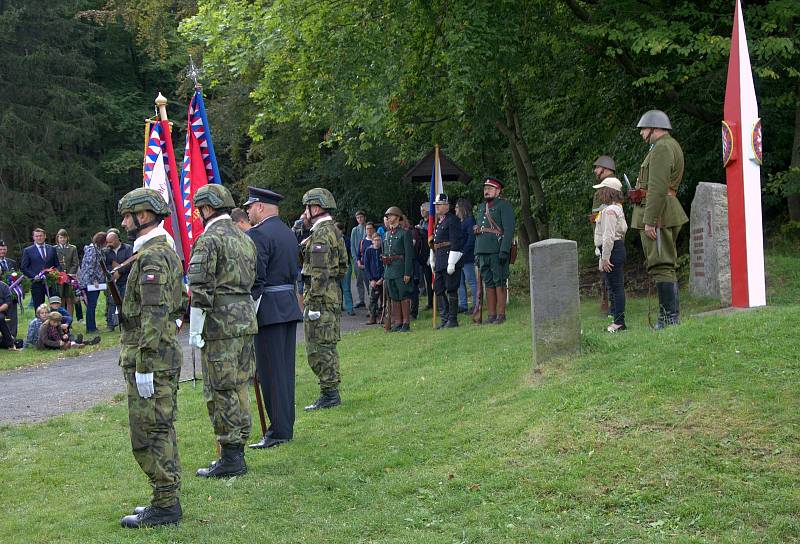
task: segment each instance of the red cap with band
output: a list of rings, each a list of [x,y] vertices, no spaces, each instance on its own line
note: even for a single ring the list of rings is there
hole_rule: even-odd
[[[487,178],[484,183],[484,186],[488,185],[494,187],[499,190],[503,190],[503,184],[498,180],[494,178]]]

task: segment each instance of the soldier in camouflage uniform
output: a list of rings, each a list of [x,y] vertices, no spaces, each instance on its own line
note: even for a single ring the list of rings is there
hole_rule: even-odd
[[[413,267],[415,256],[413,249],[412,237],[410,231],[404,229],[400,223],[404,216],[399,207],[393,206],[386,210],[384,217],[388,218],[389,226],[383,242],[381,259],[384,265],[384,280],[391,303],[392,311],[391,320],[394,325],[389,332],[410,332],[410,315]]]
[[[167,233],[159,224],[170,213],[166,203],[156,190],[140,188],[127,193],[119,202],[119,213],[123,216],[122,225],[134,241],[137,258],[131,266],[120,318],[121,328],[121,343],[120,362],[127,385],[130,433],[134,457],[149,479],[153,490],[151,506],[134,508],[134,514],[121,518],[122,527],[136,528],[179,523],[182,515],[178,494],[180,487],[180,465],[174,423],[177,413],[177,393],[182,355],[176,336],[177,330],[176,320],[183,316],[187,305],[187,296],[182,279],[182,265]]]
[[[679,310],[678,287],[676,271],[677,263],[676,240],[681,229],[688,219],[676,195],[684,174],[684,156],[680,145],[670,134],[671,124],[667,115],[661,110],[651,110],[644,114],[637,125],[644,141],[651,147],[642,164],[635,191],[629,193],[629,198],[634,204],[631,227],[639,231],[645,256],[648,274],[656,284],[659,300],[659,316],[655,328],[660,329],[679,322]]]
[[[348,269],[348,257],[341,233],[336,227],[329,213],[336,205],[333,195],[325,188],[314,188],[304,194],[302,201],[306,208],[304,214],[305,220],[312,224],[310,236],[300,243],[303,257],[302,274],[305,287],[304,298],[304,322],[305,344],[309,364],[318,378],[321,391],[319,398],[312,404],[305,407],[306,411],[337,406],[341,404],[338,388],[340,382],[339,357],[336,345],[340,339],[341,295],[340,281]]]
[[[188,272],[189,285],[192,293],[191,304],[189,345],[200,349],[203,375],[203,393],[216,438],[221,447],[221,457],[207,468],[198,469],[197,475],[203,477],[224,477],[244,474],[248,471],[244,458],[244,447],[250,435],[251,424],[248,382],[253,373],[254,363],[254,336],[257,331],[254,303],[250,295],[256,272],[256,250],[253,240],[232,223],[229,213],[235,204],[227,188],[217,184],[209,184],[197,190],[194,197],[194,204],[202,219],[206,230],[194,242]]]

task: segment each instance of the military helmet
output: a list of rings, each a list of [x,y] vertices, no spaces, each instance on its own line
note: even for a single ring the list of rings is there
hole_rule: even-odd
[[[605,155],[601,155],[593,164],[592,166],[605,168],[612,171],[612,172],[616,172],[615,163],[612,157]]]
[[[667,114],[660,110],[650,110],[643,114],[638,123],[636,128],[656,128],[668,130],[673,130]]]
[[[386,211],[384,215],[384,217],[386,217],[390,215],[394,215],[401,219],[404,217],[402,210],[399,207],[395,206],[390,206]]]
[[[324,209],[336,209],[337,207],[335,200],[331,192],[324,188],[314,188],[309,190],[303,195],[302,202],[303,205],[317,205]]]
[[[153,189],[141,187],[133,190],[124,195],[120,200],[118,206],[118,213],[121,215],[128,213],[134,214],[140,211],[150,211],[158,216],[165,217],[171,215],[168,206],[162,195],[157,191]]]
[[[198,188],[194,195],[194,204],[195,208],[199,208],[204,205],[209,206],[214,209],[225,208],[231,209],[236,207],[235,201],[227,188],[219,184],[208,184]]]

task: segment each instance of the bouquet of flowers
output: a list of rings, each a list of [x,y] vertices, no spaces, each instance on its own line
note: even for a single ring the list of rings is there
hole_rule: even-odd
[[[20,303],[23,299],[25,294],[30,291],[31,280],[25,276],[16,271],[10,271],[2,278],[4,282],[8,284],[11,290],[12,296],[12,301]]]

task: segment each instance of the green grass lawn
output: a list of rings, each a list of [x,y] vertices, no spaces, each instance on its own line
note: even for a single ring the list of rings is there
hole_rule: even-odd
[[[33,347],[24,349],[18,352],[8,352],[0,349],[0,371],[34,366],[54,361],[61,358],[78,356],[118,345],[119,335],[118,330],[111,332],[106,332],[107,328],[105,316],[106,308],[105,296],[100,295],[96,311],[96,324],[100,332],[95,333],[101,337],[100,344],[79,349],[71,349],[66,351],[54,350],[38,350]],[[28,324],[34,317],[34,310],[28,307],[26,298],[24,314],[19,316],[18,338],[24,339],[27,333]],[[85,324],[74,321],[72,329],[75,334],[83,334],[86,340],[91,339],[95,334],[87,334]]]
[[[602,332],[607,322],[592,299],[583,305],[582,355],[550,362],[533,374],[527,302],[512,304],[507,324],[432,331],[428,312],[408,335],[386,334],[378,328],[347,334],[340,344],[343,406],[317,413],[298,412],[294,441],[273,450],[246,453],[250,474],[226,481],[204,481],[193,475],[214,456],[213,437],[199,387],[181,386],[178,431],[184,474],[182,497],[185,521],[177,528],[125,532],[118,519],[148,499],[149,489],[129,450],[126,406],[122,400],[40,424],[0,428],[0,464],[5,478],[0,493],[5,515],[0,522],[0,542],[166,542],[385,543],[768,542],[800,542],[800,397],[797,393],[800,345],[797,271],[800,258],[793,257],[770,270],[783,282],[778,292],[770,288],[770,307],[722,317],[686,318],[682,325],[655,334],[646,329],[647,299],[632,300],[630,330],[613,336]],[[297,405],[316,399],[316,386],[301,349],[298,353]],[[715,307],[712,300],[684,300],[686,313]]]

